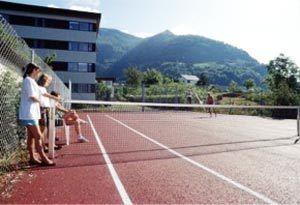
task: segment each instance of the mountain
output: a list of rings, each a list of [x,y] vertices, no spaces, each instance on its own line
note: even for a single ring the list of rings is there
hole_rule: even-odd
[[[140,43],[143,39],[127,34],[115,29],[112,29],[102,28],[99,33],[98,35],[97,46],[99,48],[99,52],[97,54],[97,61],[98,65],[101,69],[97,69],[97,76],[101,75],[107,71],[114,63],[122,58],[129,50],[133,48]]]
[[[141,70],[145,70],[149,68],[154,68],[175,79],[179,78],[180,74],[188,74],[199,75],[202,73],[206,73],[209,78],[211,83],[226,86],[233,80],[242,85],[246,79],[253,78],[258,85],[261,82],[263,77],[266,73],[266,69],[258,61],[253,58],[245,51],[225,43],[200,36],[190,35],[176,35],[168,30],[149,38],[143,39],[139,39],[135,41],[136,45],[129,48],[117,57],[120,59],[115,58],[115,62],[110,64],[105,70],[104,75],[115,76],[121,80],[124,78],[123,74],[125,69],[132,66],[139,68]],[[119,45],[123,45],[125,41],[121,41]],[[114,44],[117,44],[116,40]]]

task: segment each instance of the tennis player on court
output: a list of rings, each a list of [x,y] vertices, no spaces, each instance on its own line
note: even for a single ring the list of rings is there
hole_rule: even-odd
[[[214,104],[214,99],[209,92],[206,99],[206,104],[210,105],[214,105],[215,103]],[[206,110],[210,113],[210,117],[212,117],[212,113],[216,114],[214,115],[217,116],[217,114],[215,110],[216,109],[210,108],[209,108]]]
[[[26,127],[27,133],[27,148],[29,152],[30,158],[30,163],[35,164],[39,164],[41,165],[52,166],[56,164],[48,158],[45,153],[43,149],[42,142],[42,134],[39,125],[39,119],[41,118],[40,109],[40,96],[42,94],[35,80],[37,79],[41,72],[41,69],[36,65],[30,62],[25,68],[25,72],[23,78],[24,78],[22,86],[21,95],[21,99],[19,111],[19,118],[22,125]],[[35,148],[41,158],[39,160],[35,155]]]

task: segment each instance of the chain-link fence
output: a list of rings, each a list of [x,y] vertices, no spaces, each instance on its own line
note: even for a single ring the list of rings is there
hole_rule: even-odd
[[[42,68],[43,72],[54,77],[51,86],[49,87],[49,91],[54,90],[59,91],[64,99],[70,99],[70,93],[68,89],[62,81],[57,76],[49,66],[37,55],[28,46],[22,38],[18,36],[16,32],[8,22],[0,14],[0,166],[0,172],[10,170],[11,156],[19,149],[21,142],[26,138],[24,128],[18,125],[18,110],[20,98],[19,97],[22,80],[22,69],[28,62],[33,62]]]

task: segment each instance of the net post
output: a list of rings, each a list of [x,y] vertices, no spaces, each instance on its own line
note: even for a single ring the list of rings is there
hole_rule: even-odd
[[[49,113],[49,158],[52,159],[54,158],[54,154],[55,138],[56,133],[55,126],[55,101],[51,99],[51,101],[50,99],[51,105]]]
[[[72,83],[70,79],[68,83],[69,92],[69,96],[68,96],[71,101],[72,99]],[[71,108],[70,106],[69,108]]]
[[[67,125],[66,124],[64,120],[63,122],[64,128],[66,141],[66,145],[69,146],[70,144],[70,127]]]
[[[65,121],[63,121],[64,125],[64,130],[65,134],[66,144],[68,147],[70,144],[70,127],[66,125]],[[71,101],[72,97],[72,83],[70,79],[68,83],[69,92],[69,96],[68,96]],[[68,108],[72,108],[71,107],[70,103],[69,105],[67,105]]]
[[[178,85],[176,85],[175,90],[175,104],[179,104],[179,100],[178,89]]]
[[[145,85],[143,82],[142,87],[142,102],[145,102]],[[142,106],[142,112],[146,111],[145,110],[144,106],[143,108]]]
[[[297,136],[300,137],[300,107],[298,107],[297,112]]]

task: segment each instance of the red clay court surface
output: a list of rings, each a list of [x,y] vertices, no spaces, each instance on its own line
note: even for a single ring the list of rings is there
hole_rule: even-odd
[[[10,198],[2,198],[2,203],[85,203],[118,204],[122,203],[147,204],[221,204],[263,204],[267,203],[294,204],[300,203],[300,196],[298,192],[300,188],[300,145],[292,145],[296,131],[296,120],[275,120],[258,117],[220,115],[216,118],[209,118],[206,114],[181,112],[137,113],[129,112],[127,113],[86,113],[82,114],[86,120],[90,119],[93,125],[84,125],[83,129],[90,142],[83,144],[76,143],[74,133],[72,132],[72,144],[57,152],[58,156],[56,168],[34,168],[28,171],[35,175],[30,180],[24,175],[22,180],[15,185]],[[107,154],[100,150],[102,142]],[[101,139],[97,142],[97,135]],[[107,163],[108,158],[112,163]]]

